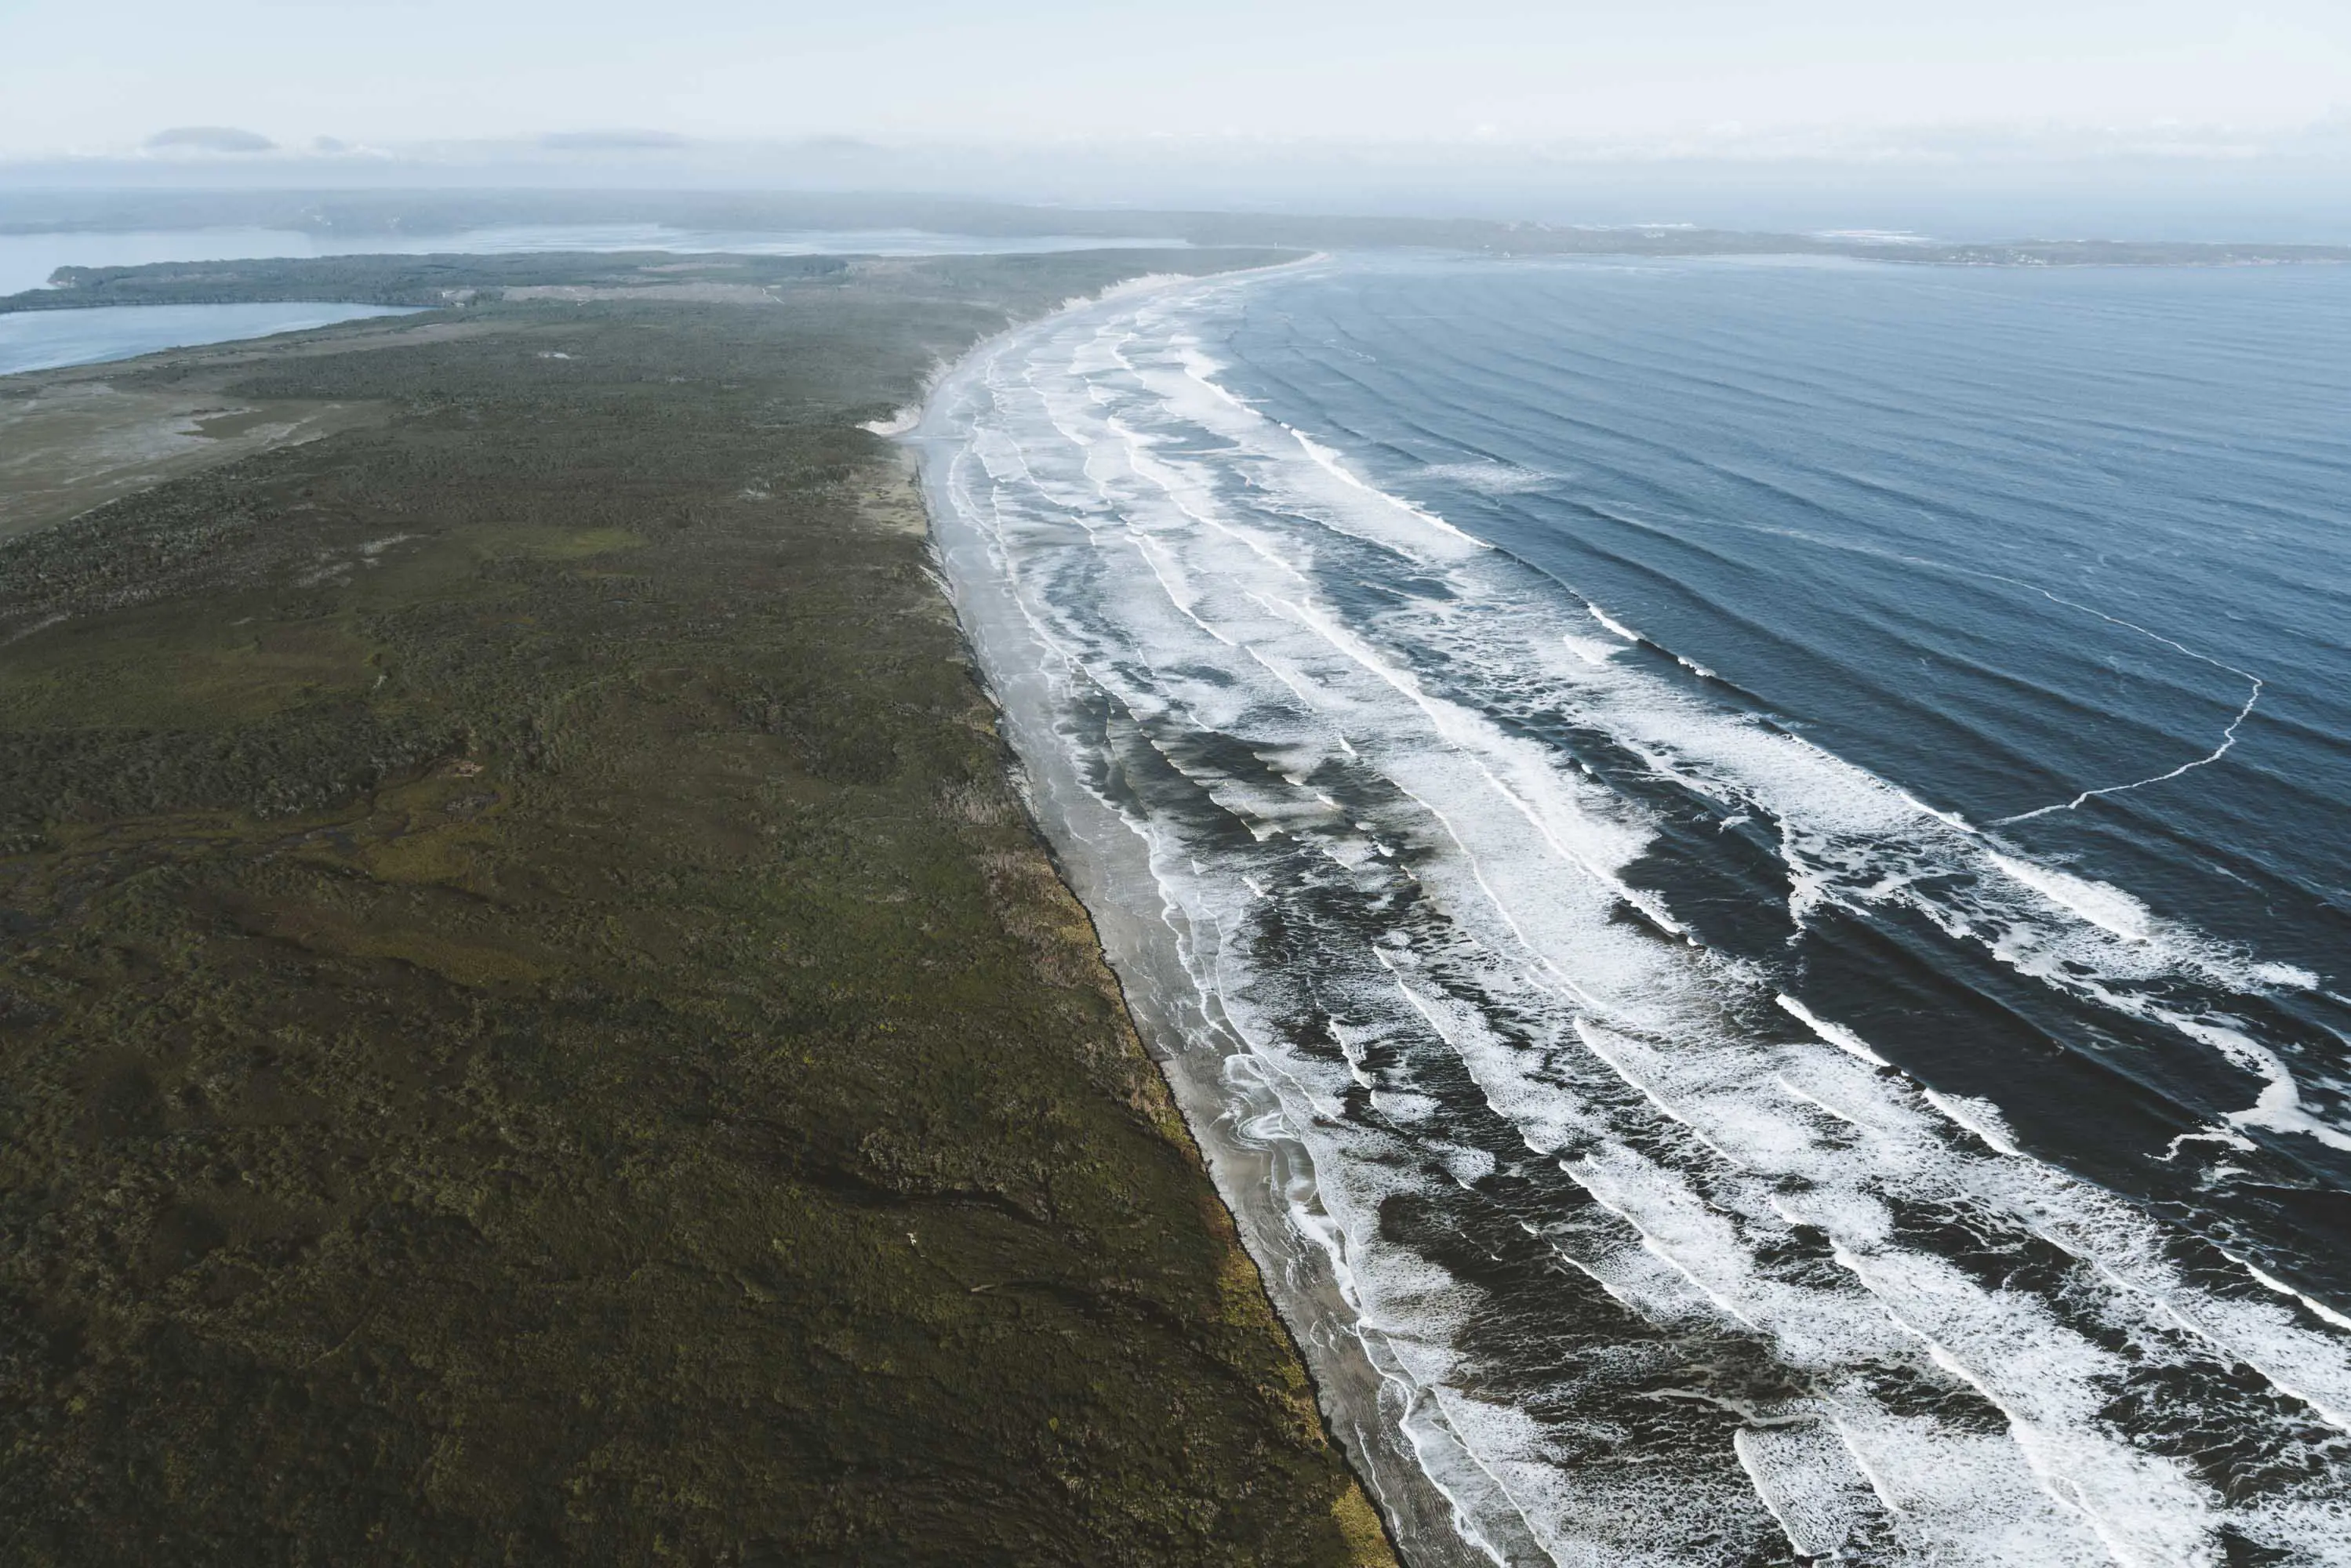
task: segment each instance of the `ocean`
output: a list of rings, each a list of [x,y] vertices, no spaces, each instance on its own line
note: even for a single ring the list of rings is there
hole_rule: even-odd
[[[918,431],[945,568],[1050,830],[1323,1389],[1326,1409],[1416,1563],[2351,1563],[2351,269],[1954,269],[1809,261],[1517,261],[1426,255],[1359,258],[1127,292],[998,340],[944,379]]]

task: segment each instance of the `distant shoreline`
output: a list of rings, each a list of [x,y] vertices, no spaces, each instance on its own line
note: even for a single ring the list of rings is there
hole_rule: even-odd
[[[415,241],[485,229],[606,225],[720,235],[913,232],[1048,249],[1080,243],[1121,246],[1172,242],[1204,247],[1265,247],[1311,250],[1422,247],[1503,255],[1816,256],[1969,267],[2218,266],[2351,263],[2351,246],[2239,239],[2226,242],[2031,237],[1958,241],[1869,230],[1792,232],[1660,224],[1592,225],[1475,218],[1180,209],[1125,210],[1026,206],[1008,203],[872,193],[825,195],[766,191],[388,191],[106,192],[23,193],[13,203],[19,214],[0,219],[0,235],[212,228],[270,229],[317,236],[358,248],[370,235]]]

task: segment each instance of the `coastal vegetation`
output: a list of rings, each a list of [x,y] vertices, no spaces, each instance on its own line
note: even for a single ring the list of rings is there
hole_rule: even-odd
[[[509,288],[526,289],[532,298],[561,297],[565,292],[620,287],[674,298],[700,285],[720,285],[755,304],[761,291],[817,279],[844,279],[852,269],[850,261],[830,256],[679,256],[659,252],[632,253],[539,253],[508,256],[367,256],[59,268],[48,287],[0,298],[0,312],[127,305],[187,305],[300,300],[434,308],[461,306],[501,298]]]
[[[94,276],[74,290],[112,298],[423,298],[466,290],[463,308],[5,383],[13,400],[92,380],[249,429],[280,407],[340,414],[0,542],[0,1558],[20,1563],[1387,1563],[1388,1550],[1074,903],[1038,843],[927,555],[920,504],[901,455],[861,426],[914,399],[930,366],[1010,320],[1142,271],[1210,270],[1265,257],[1128,253],[890,263],[677,257],[350,258]]]

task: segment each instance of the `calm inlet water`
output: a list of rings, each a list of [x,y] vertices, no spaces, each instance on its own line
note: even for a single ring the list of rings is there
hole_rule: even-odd
[[[1207,1114],[1224,1179],[1410,1552],[1426,1563],[2351,1563],[2351,270],[1983,271],[1748,263],[1352,261],[1118,298],[1003,340],[945,382],[925,425],[949,570],[1054,828],[1150,1027]]]
[[[495,255],[539,252],[648,251],[756,255],[854,254],[899,256],[1033,253],[1160,246],[1183,247],[1183,241],[1055,235],[973,235],[914,230],[691,231],[656,225],[520,225],[446,234],[362,234],[341,235],[251,228],[0,233],[0,295],[42,288],[59,267],[136,266],[162,262],[386,254]],[[0,374],[128,358],[155,350],[269,335],[389,312],[382,308],[314,304],[243,304],[235,305],[120,308],[0,315]]]
[[[65,366],[122,360],[171,348],[217,343],[312,329],[359,319],[413,313],[399,308],[324,303],[260,303],[246,304],[118,307],[0,314],[0,375]]]

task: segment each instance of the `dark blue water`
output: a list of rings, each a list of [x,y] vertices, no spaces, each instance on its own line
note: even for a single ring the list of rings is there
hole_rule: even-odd
[[[1238,380],[1307,428],[1328,427],[1380,475],[1713,668],[1840,753],[1982,822],[2177,767],[2214,749],[2259,675],[2265,684],[2230,763],[2020,834],[2117,875],[2162,909],[2216,923],[2298,964],[2338,966],[2351,948],[2351,269],[1944,269],[1667,263],[1643,267],[1389,267],[1325,286],[1273,285],[1254,297],[1233,340]],[[1429,466],[1480,464],[1495,472],[1430,476]]]
[[[1248,295],[1228,340],[1228,385],[1342,449],[1365,474],[1553,576],[1656,643],[1715,673],[1722,690],[1842,757],[2067,872],[2124,892],[2151,913],[2318,980],[2235,1006],[2290,1061],[2304,1104],[2339,1129],[2351,1067],[2339,995],[2351,969],[2351,269],[1955,269],[1773,263],[1524,266],[1424,262],[1351,267],[1343,278],[1276,283]],[[2167,1030],[2017,994],[1960,950],[1886,952],[1891,934],[1830,920],[1775,962],[1885,1027],[1862,1030],[1951,1088],[1992,1094],[2043,1148],[2142,1191],[2174,1187],[2145,1165],[2178,1133],[2246,1102],[2246,1078],[2175,1055]],[[2254,1129],[2265,1156],[2240,1186],[2273,1263],[2351,1303],[2351,1164],[2340,1144]],[[2094,1057],[2118,1075],[2033,1070],[2051,1050]],[[1666,855],[1648,873],[1667,887],[1707,872]]]
[[[950,568],[1055,826],[1149,1029],[1277,1178],[1219,1166],[1331,1400],[1412,1556],[1424,1563],[2351,1563],[2351,270],[1955,270],[1848,265],[1387,258],[1189,287],[1059,319],[992,350],[949,380],[931,422],[955,441],[939,486]]]

